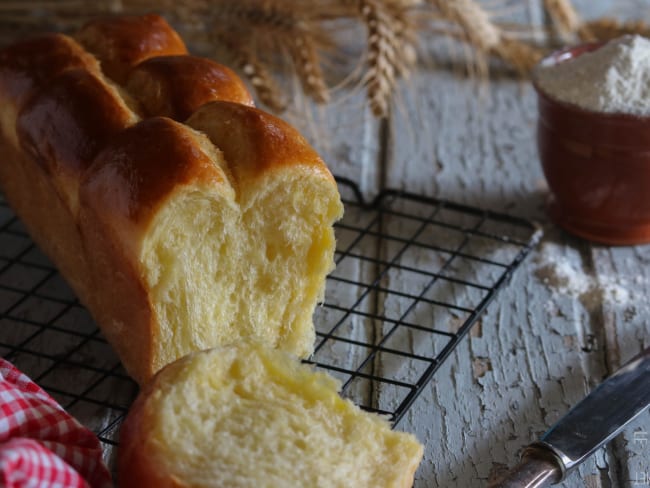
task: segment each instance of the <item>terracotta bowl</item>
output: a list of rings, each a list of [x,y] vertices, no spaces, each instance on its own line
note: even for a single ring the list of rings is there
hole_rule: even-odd
[[[547,94],[533,81],[538,97],[538,149],[544,172],[552,194],[549,210],[552,219],[571,233],[601,243],[616,245],[628,245],[650,242],[650,118],[623,114],[608,114],[586,110],[571,104],[558,101]],[[544,59],[543,64],[561,63],[598,48],[600,44],[588,44],[557,52]]]

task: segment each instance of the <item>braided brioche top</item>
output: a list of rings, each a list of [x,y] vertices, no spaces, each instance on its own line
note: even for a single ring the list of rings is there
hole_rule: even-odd
[[[277,118],[254,108],[252,96],[241,79],[230,69],[211,60],[189,55],[183,41],[161,16],[152,14],[141,16],[122,16],[91,21],[82,28],[74,39],[62,34],[49,34],[22,42],[0,52],[0,98],[16,116],[16,127],[4,127],[6,133],[16,133],[14,142],[39,162],[52,177],[61,196],[67,202],[73,214],[77,213],[79,184],[105,173],[98,168],[112,158],[105,153],[94,163],[93,176],[84,176],[97,156],[112,141],[144,136],[139,156],[132,161],[130,179],[152,185],[151,191],[142,191],[142,184],[132,184],[133,200],[144,206],[156,207],[155,200],[166,193],[153,189],[172,184],[168,173],[151,169],[162,160],[153,157],[162,147],[153,148],[171,132],[185,133],[180,138],[192,141],[189,148],[174,148],[173,164],[200,177],[213,178],[206,173],[202,158],[207,141],[189,128],[193,127],[208,132],[216,151],[224,150],[226,167],[213,169],[238,192],[246,181],[278,165],[311,163],[315,170],[330,178],[329,172],[320,158],[294,128]],[[187,124],[174,124],[165,120],[146,121],[161,116]],[[117,151],[121,143],[110,145]],[[142,201],[147,194],[151,201]],[[143,126],[126,130],[134,125]]]
[[[118,83],[123,84],[132,68],[144,60],[157,56],[176,55],[187,55],[187,48],[179,36],[160,15],[152,14],[140,16],[122,16],[93,20],[85,24],[76,37],[79,42],[101,62],[102,68],[106,75]]]

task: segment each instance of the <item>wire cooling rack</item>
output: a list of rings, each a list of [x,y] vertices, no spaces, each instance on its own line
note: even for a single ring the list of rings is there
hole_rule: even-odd
[[[373,202],[365,203],[355,183],[339,178],[339,186],[346,209],[345,217],[337,225],[336,269],[328,279],[325,303],[316,309],[317,344],[310,362],[341,379],[343,394],[366,409],[388,415],[394,423],[398,422],[444,361],[536,243],[541,234],[527,221],[470,207],[396,191],[383,191]],[[96,433],[107,448],[118,443],[119,424],[138,390],[80,303],[57,272],[31,240],[21,224],[0,195],[0,354],[29,375],[68,410]]]

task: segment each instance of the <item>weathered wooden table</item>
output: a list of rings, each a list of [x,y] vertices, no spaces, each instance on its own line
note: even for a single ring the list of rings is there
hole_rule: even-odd
[[[380,122],[358,114],[359,107],[331,107],[331,139],[323,151],[334,172],[355,179],[369,195],[384,187],[399,188],[522,216],[541,222],[545,233],[541,243],[488,310],[471,335],[462,342],[398,426],[415,433],[426,446],[424,460],[416,476],[415,487],[480,487],[505,467],[515,463],[522,447],[534,440],[606,376],[649,344],[650,312],[647,297],[650,290],[650,246],[612,248],[593,244],[570,236],[548,221],[544,210],[547,192],[535,144],[536,108],[535,94],[528,84],[496,72],[483,96],[478,95],[475,83],[451,69],[420,70],[405,86],[390,120]],[[644,414],[607,447],[603,448],[562,484],[567,487],[603,487],[650,486],[650,415]],[[584,15],[621,14],[621,1],[577,1]],[[527,13],[534,24],[543,21],[538,2],[530,1]],[[645,2],[631,2],[624,14],[633,15]]]
[[[646,297],[650,290],[650,246],[612,248],[592,244],[568,235],[549,222],[544,211],[547,193],[535,146],[536,100],[529,84],[497,71],[479,96],[476,83],[442,63],[435,69],[421,68],[401,90],[396,109],[388,120],[377,121],[367,113],[360,96],[326,108],[321,132],[327,137],[313,140],[335,174],[354,179],[368,197],[385,188],[396,188],[516,215],[542,223],[544,239],[444,364],[399,424],[397,428],[415,433],[426,446],[425,457],[417,473],[415,487],[479,487],[516,460],[522,447],[534,440],[606,376],[649,344],[650,306]],[[2,347],[22,369],[47,384],[58,399],[92,427],[110,425],[134,393],[111,354],[79,307],[70,303],[64,286],[51,275],[18,275],[21,260],[32,263],[32,250],[14,227],[3,237],[1,251],[22,256],[17,261],[3,258],[0,285],[32,287],[30,279],[60,296],[57,301],[35,296],[16,301],[20,294],[2,289],[0,304],[3,308],[2,343],[24,344],[17,348]],[[600,451],[563,484],[567,487],[603,487],[650,486],[650,416],[644,414],[608,447]],[[602,15],[615,7],[616,1],[580,1],[584,14]],[[27,324],[48,321],[58,327],[52,334],[13,326],[18,315]],[[525,13],[534,24],[543,22],[539,1],[528,0]],[[77,375],[68,365],[78,361],[97,368]],[[52,379],[47,372],[54,362],[62,367]],[[116,407],[107,414],[102,405],[109,400]],[[26,342],[40,351],[35,359]],[[76,331],[66,340],[69,325]],[[379,402],[391,403],[377,392]],[[407,349],[415,345],[407,340],[402,346]],[[368,253],[381,253],[382,249],[368,249]],[[80,394],[67,391],[78,387]]]

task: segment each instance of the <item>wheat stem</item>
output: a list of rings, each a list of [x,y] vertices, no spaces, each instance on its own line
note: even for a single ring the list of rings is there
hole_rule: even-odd
[[[478,49],[484,52],[488,52],[493,49],[499,44],[501,37],[501,31],[490,19],[486,11],[473,0],[429,0],[447,20],[457,23],[461,27],[470,43]]]
[[[286,109],[286,102],[275,80],[270,73],[269,69],[260,61],[254,53],[251,43],[234,42],[230,37],[215,33],[214,36],[217,40],[228,52],[239,69],[242,74],[248,79],[261,103],[267,106],[272,110],[280,113]]]

